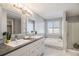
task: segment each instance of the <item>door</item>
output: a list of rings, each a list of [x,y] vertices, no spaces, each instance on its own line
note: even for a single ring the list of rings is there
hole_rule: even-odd
[[[71,22],[73,23],[68,23],[68,48],[73,48],[73,44],[76,43],[78,43],[79,45],[79,23],[77,22]]]

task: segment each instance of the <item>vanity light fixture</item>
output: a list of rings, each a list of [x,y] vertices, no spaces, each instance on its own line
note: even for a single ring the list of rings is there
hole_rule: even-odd
[[[32,16],[33,12],[32,14],[32,10],[31,12],[27,7],[25,7],[21,4],[13,4],[13,8],[14,7],[21,10],[23,14],[24,14],[28,16]]]

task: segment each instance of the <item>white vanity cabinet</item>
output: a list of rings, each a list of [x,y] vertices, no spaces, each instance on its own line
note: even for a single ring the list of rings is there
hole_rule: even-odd
[[[25,46],[10,53],[5,56],[40,56],[44,51],[44,41],[43,43],[44,39],[40,39],[36,41]]]
[[[30,44],[29,47],[29,51],[30,49],[29,54],[31,56],[40,56],[44,51],[44,39],[39,39],[41,40],[37,40],[36,42]]]
[[[39,52],[38,48],[40,45],[40,40],[39,40],[35,42],[30,44],[29,47],[30,52],[29,50],[29,56],[37,56],[39,54],[38,50]],[[40,46],[40,48],[41,48],[41,47]]]

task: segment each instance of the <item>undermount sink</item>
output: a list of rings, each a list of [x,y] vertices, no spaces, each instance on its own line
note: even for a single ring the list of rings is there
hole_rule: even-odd
[[[30,42],[30,40],[19,39],[19,40],[12,41],[6,44],[7,45],[13,47],[15,47],[23,44],[26,43]]]
[[[24,37],[27,39],[37,39],[43,36],[39,36],[35,35],[36,36],[30,36],[32,37],[26,36]]]
[[[31,38],[37,39],[43,36],[31,36]]]

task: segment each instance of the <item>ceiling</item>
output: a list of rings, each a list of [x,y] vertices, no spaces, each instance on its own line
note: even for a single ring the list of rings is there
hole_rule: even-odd
[[[79,4],[77,3],[30,3],[26,4],[23,4],[23,5],[33,11],[41,16],[46,19],[50,19],[60,17],[62,17],[64,12],[67,12],[68,16],[72,16],[79,15]]]

